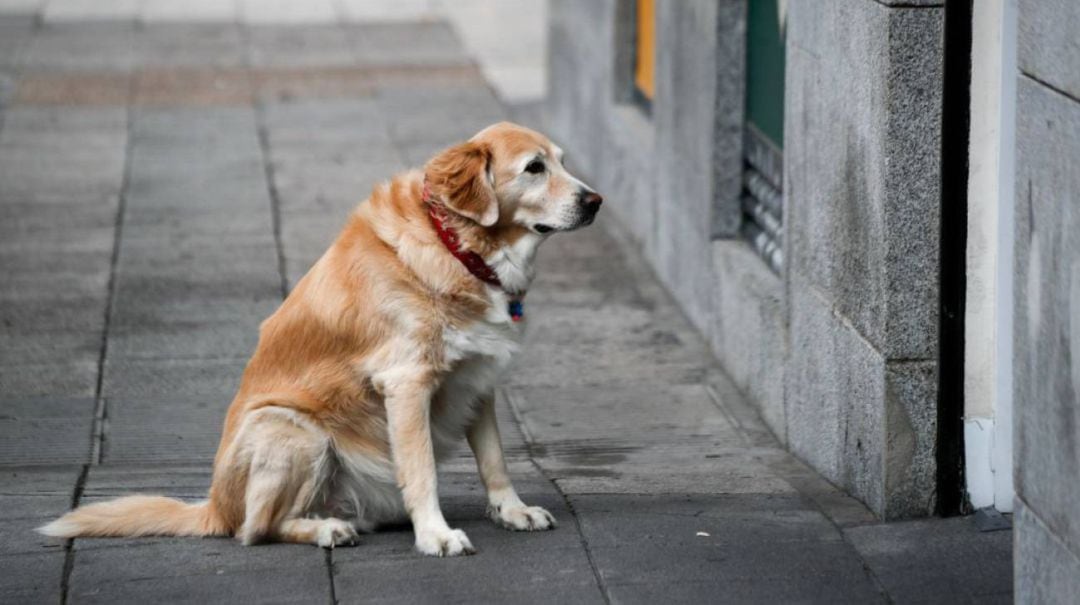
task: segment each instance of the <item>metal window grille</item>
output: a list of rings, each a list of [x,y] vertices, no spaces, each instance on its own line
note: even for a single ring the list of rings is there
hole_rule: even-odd
[[[783,268],[783,233],[782,152],[766,138],[751,124],[747,124],[744,136],[744,165],[741,204],[743,216],[742,234],[773,271],[779,274]]]

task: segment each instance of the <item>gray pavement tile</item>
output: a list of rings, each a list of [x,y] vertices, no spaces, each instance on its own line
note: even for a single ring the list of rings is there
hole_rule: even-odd
[[[106,363],[103,391],[107,399],[122,398],[192,397],[215,398],[224,401],[230,401],[238,386],[247,359],[223,360],[139,360],[121,361],[108,359]]]
[[[36,464],[79,464],[87,462],[90,453],[91,433],[95,409],[94,398],[41,398],[0,398],[0,465],[9,466]]]
[[[237,149],[248,149],[257,144],[257,138],[254,109],[250,107],[181,107],[177,108],[138,108],[134,110],[133,132],[134,143],[162,154],[183,152],[193,147],[221,153]]]
[[[6,466],[0,469],[0,521],[13,523],[22,522],[31,526],[43,519],[47,519],[67,511],[70,507],[76,484],[81,472],[81,466]],[[0,547],[5,542],[0,539]]]
[[[41,27],[22,51],[20,65],[22,69],[79,71],[83,70],[106,71],[129,71],[133,65],[133,43],[134,23],[102,22],[100,23],[51,24]]]
[[[137,359],[234,359],[252,355],[258,340],[258,321],[203,322],[180,323],[154,328],[142,324],[133,328],[111,330],[109,337],[109,357],[116,360]]]
[[[199,24],[185,23],[156,23],[143,25],[136,31],[134,42],[136,64],[145,67],[190,67],[194,68],[217,67],[239,67],[246,64],[247,59],[243,44],[241,29],[235,24],[203,23]]]
[[[383,110],[393,139],[403,148],[420,143],[437,144],[441,147],[466,140],[480,130],[505,118],[504,111],[490,91],[482,86],[447,90],[443,87],[417,90],[414,86],[400,89],[380,89],[378,100]],[[452,120],[445,116],[455,116]]]
[[[53,553],[64,553],[64,541],[47,537],[34,530],[67,511],[67,507],[49,515],[43,515],[36,519],[0,520],[0,570],[5,561],[9,561],[16,556],[30,556]],[[0,505],[8,505],[8,499],[0,497]]]
[[[979,532],[974,523],[974,517],[953,518],[871,525],[845,529],[844,533],[888,592],[893,603],[938,602],[982,602],[985,597],[1011,597],[1013,591],[1012,554],[1013,531]]]
[[[138,398],[111,398],[107,400],[107,419],[103,447],[103,460],[110,463],[145,463],[202,462],[211,463],[216,452],[230,398],[204,396],[183,398],[154,397]]]
[[[448,24],[444,22],[410,23],[370,25],[366,24],[345,26],[347,37],[357,61],[363,65],[419,65],[428,66],[469,64],[470,60]]]
[[[251,65],[257,67],[326,67],[351,65],[355,63],[344,29],[336,24],[317,25],[262,26],[253,26],[246,28],[248,56]]]
[[[207,464],[155,466],[151,460],[144,463],[115,463],[107,461],[103,464],[90,467],[85,483],[81,503],[95,502],[133,494],[159,494],[186,500],[197,501],[206,498],[211,482],[211,466]]]
[[[0,299],[0,337],[6,339],[12,335],[35,334],[52,331],[61,332],[70,330],[77,331],[92,331],[100,335],[104,322],[105,299],[103,295],[67,300],[48,297],[36,299]]]
[[[342,602],[405,599],[415,602],[443,602],[542,601],[545,594],[564,596],[581,595],[581,602],[598,602],[600,596],[583,548],[565,506],[557,496],[538,497],[525,492],[522,497],[528,502],[547,507],[563,524],[554,530],[545,532],[510,532],[497,527],[483,516],[483,500],[475,497],[462,504],[459,498],[443,498],[443,507],[449,522],[467,533],[478,551],[475,556],[446,559],[424,557],[413,550],[413,536],[410,528],[405,526],[362,537],[360,545],[355,548],[334,550],[335,593]]]
[[[3,238],[0,249],[18,249],[29,244],[37,244],[43,246],[70,246],[107,248],[113,240],[113,230],[116,220],[116,196],[105,196],[95,200],[83,198],[63,201],[55,197],[51,200],[40,198],[26,200],[14,197],[0,197],[0,234]]]
[[[19,65],[21,52],[32,35],[32,31],[35,24],[33,16],[28,14],[23,15],[17,14],[5,14],[0,16],[0,70],[5,71],[11,70]]]
[[[151,330],[160,328],[168,329],[180,326],[207,324],[220,324],[244,326],[253,326],[256,331],[260,322],[270,316],[280,304],[280,297],[258,300],[241,298],[213,297],[199,300],[162,300],[151,306],[118,301],[115,307],[111,326],[119,331],[140,328]]]
[[[0,246],[0,264],[8,275],[25,274],[43,275],[54,272],[65,273],[91,273],[108,270],[111,258],[112,246],[101,242],[95,242],[91,237],[88,242],[72,233],[73,238],[67,245],[44,245],[35,241],[20,245],[12,245]]]
[[[607,589],[612,603],[644,604],[663,603],[719,603],[772,605],[778,603],[816,603],[832,605],[838,603],[883,603],[888,602],[869,585],[861,582],[855,585],[847,582],[836,582],[824,575],[820,577],[785,577],[761,579],[748,577],[727,578],[722,581],[683,581],[608,585]]]
[[[59,602],[61,597],[61,585],[66,554],[60,550],[30,554],[26,553],[8,556],[0,555],[0,571],[3,575],[5,581],[0,583],[0,602],[9,603],[32,603]]]
[[[634,438],[622,440],[627,443],[641,444],[645,442],[678,442],[694,438],[718,439],[741,445],[741,437],[719,411],[703,385],[683,385],[589,388],[555,387],[516,389],[514,402],[525,430],[536,443],[545,445],[557,442],[601,443],[608,439],[617,444],[622,436],[633,430]]]
[[[254,302],[271,299],[280,299],[280,280],[268,270],[259,275],[241,274],[233,272],[232,276],[211,273],[186,278],[181,275],[134,275],[121,272],[117,277],[117,297],[126,297],[136,304],[154,304],[162,300],[184,300],[193,301],[220,298],[246,299]]]
[[[710,360],[685,349],[671,344],[644,348],[621,347],[612,343],[605,342],[597,344],[574,346],[528,343],[514,361],[507,380],[517,387],[568,386],[593,386],[700,383],[706,375]]]
[[[682,322],[673,322],[669,314],[662,314],[642,306],[615,302],[582,308],[576,305],[561,305],[549,300],[529,305],[529,322],[527,326],[527,339],[529,343],[557,344],[572,347],[582,343],[602,344],[607,343],[628,347],[677,346],[689,351],[697,351],[702,355],[711,355],[699,336]]]
[[[325,145],[365,143],[371,145],[388,144],[390,139],[384,123],[380,104],[372,98],[339,100],[300,100],[284,103],[267,103],[263,110],[263,120],[272,149],[277,150],[279,146],[312,144]]]
[[[37,397],[41,396],[72,397],[94,397],[96,389],[98,372],[98,359],[37,364],[15,365],[0,366],[0,392],[6,397]]]
[[[257,602],[261,603],[322,602],[329,600],[330,591],[328,574],[322,550],[312,546],[278,544],[245,548],[233,539],[217,538],[204,539],[190,538],[162,539],[145,538],[127,540],[105,539],[85,539],[75,541],[74,564],[69,583],[69,601],[76,603],[159,602],[202,603],[211,602]]]
[[[670,496],[574,496],[570,497],[600,574],[607,585],[698,582],[711,583],[718,592],[730,580],[745,579],[766,586],[774,581],[797,583],[797,590],[814,592],[820,583],[845,587],[846,600],[873,600],[878,593],[855,551],[845,542],[830,521],[800,498],[757,496],[698,497],[674,495]]]
[[[83,298],[104,292],[108,286],[109,277],[107,269],[90,274],[56,271],[41,275],[15,273],[7,276],[6,280],[0,284],[0,300],[20,300],[50,298],[54,297],[60,299]]]
[[[51,330],[17,333],[0,332],[3,336],[4,344],[0,351],[0,365],[34,364],[51,362],[76,361],[95,361],[99,358],[102,344],[101,331],[72,330],[68,331]]]

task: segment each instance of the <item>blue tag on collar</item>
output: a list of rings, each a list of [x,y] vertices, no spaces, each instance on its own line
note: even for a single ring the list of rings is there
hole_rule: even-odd
[[[513,321],[517,322],[523,320],[523,302],[519,299],[509,301],[509,313]]]

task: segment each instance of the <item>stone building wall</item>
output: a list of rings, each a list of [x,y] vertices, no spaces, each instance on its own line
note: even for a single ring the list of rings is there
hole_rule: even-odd
[[[1015,465],[1016,469],[1016,592],[1018,602],[1045,603],[1080,603],[1080,418],[1080,46],[1077,29],[1080,24],[1080,5],[1072,0],[1021,0],[1018,9],[1019,21],[1017,103],[1017,153],[1015,243],[1014,399],[1016,403]]]
[[[939,165],[943,9],[938,2],[893,4],[871,0],[791,1],[788,10],[785,176],[785,270],[775,275],[739,235],[746,19],[746,0],[657,2],[657,93],[649,112],[636,105],[629,93],[633,63],[634,0],[553,0],[551,10],[549,114],[554,133],[572,153],[572,160],[610,200],[612,209],[696,326],[708,337],[719,360],[783,443],[831,480],[860,498],[881,516],[890,518],[926,515],[933,510],[936,389]]]

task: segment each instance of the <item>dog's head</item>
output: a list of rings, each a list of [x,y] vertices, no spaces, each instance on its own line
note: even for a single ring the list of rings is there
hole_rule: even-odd
[[[563,151],[540,133],[512,123],[502,122],[486,128],[464,143],[448,148],[429,161],[424,170],[432,194],[446,205],[448,209],[485,227],[500,225],[516,225],[538,234],[572,230],[592,223],[602,203],[602,197],[566,170],[563,164]]]

